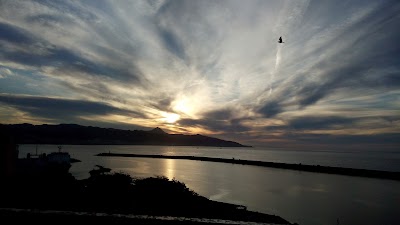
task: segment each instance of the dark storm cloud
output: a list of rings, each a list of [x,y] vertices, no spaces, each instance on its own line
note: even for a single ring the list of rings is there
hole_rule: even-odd
[[[156,102],[152,103],[151,102],[152,107],[153,107],[162,111],[167,111],[165,112],[174,111],[171,108],[172,100],[173,102],[174,98],[170,97],[163,95],[165,96],[160,96]]]
[[[40,118],[47,118],[62,121],[66,119],[69,120],[82,120],[78,117],[85,116],[93,116],[118,115],[123,115],[133,117],[145,117],[139,113],[127,110],[117,108],[107,104],[82,100],[78,100],[60,99],[44,97],[25,96],[9,95],[0,95],[0,102],[6,105],[16,108],[33,116],[36,116]]]
[[[27,35],[26,31],[22,29],[9,24],[4,23],[0,22],[0,40],[18,44],[31,44],[35,41],[34,40],[31,36]]]
[[[231,132],[235,133],[235,132],[239,133],[240,132],[249,131],[251,127],[248,127],[242,124],[242,121],[249,118],[235,118],[237,114],[236,109],[223,109],[221,110],[210,111],[202,115],[203,119],[183,119],[179,120],[179,124],[183,126],[199,126],[212,131],[223,131],[228,133]]]
[[[250,129],[250,128],[241,124],[239,120],[230,120],[226,121],[220,120],[213,120],[209,118],[207,119],[183,119],[179,120],[178,124],[184,127],[201,127],[214,132],[223,131],[223,133],[238,133],[251,130]]]
[[[262,114],[266,117],[268,118],[273,117],[278,114],[284,111],[282,105],[275,101],[270,101],[268,102],[257,111]]]
[[[298,97],[298,104],[300,107],[304,107],[315,104],[315,103],[333,93],[339,89],[347,91],[357,89],[363,89],[371,87],[378,89],[390,89],[400,87],[400,70],[396,71],[385,71],[385,68],[381,68],[381,66],[373,66],[375,56],[371,55],[369,59],[362,62],[358,62],[354,64],[348,64],[342,67],[335,68],[330,71],[327,71],[323,78],[322,78],[316,82],[305,82],[301,88],[297,90],[294,95]],[[370,74],[374,69],[378,71],[374,74]],[[389,58],[394,56],[385,56]]]
[[[327,96],[332,93],[338,88],[353,88],[362,86],[362,84],[357,81],[370,69],[365,66],[351,65],[347,65],[342,68],[336,68],[331,71],[327,72],[324,77],[326,79],[315,82],[309,82],[305,84],[301,89],[297,91],[296,95],[300,98],[298,102],[301,108],[303,107],[314,104],[321,99]]]
[[[234,117],[235,113],[235,111],[236,110],[227,108],[228,109],[217,110],[208,112],[204,114],[204,117],[213,120],[229,120]]]
[[[72,91],[78,92],[84,95],[96,97],[98,99],[102,102],[111,102],[109,101],[125,104],[127,103],[125,98],[122,95],[113,93],[109,88],[110,87],[106,84],[100,83],[99,82],[87,83],[74,84],[67,82],[60,82],[60,85],[67,88]]]
[[[389,72],[387,73],[379,79],[369,78],[371,77],[365,77],[361,80],[359,81],[362,82],[366,87],[370,87],[372,88],[376,86],[383,87],[390,89],[395,88],[399,88],[400,86],[400,72]]]
[[[351,129],[356,127],[360,127],[360,129],[364,129],[377,128],[381,126],[382,128],[387,127],[388,124],[394,124],[400,120],[400,116],[378,116],[356,117],[334,116],[327,116],[318,115],[314,116],[305,116],[295,117],[287,120],[285,124],[279,125],[273,125],[265,127],[265,130],[270,131],[278,131],[283,132],[287,131],[287,134],[294,132],[326,130],[336,130]]]
[[[42,26],[46,26],[50,28],[51,28],[58,25],[72,25],[73,21],[70,19],[64,16],[59,15],[43,14],[37,14],[39,15],[27,16],[26,18],[26,22],[29,23],[36,23],[41,25]]]
[[[298,143],[313,144],[322,144],[334,146],[337,145],[344,145],[342,146],[358,144],[362,143],[366,149],[369,145],[380,144],[394,147],[400,145],[400,134],[382,134],[360,135],[340,135],[318,134],[313,134],[293,133],[289,133],[283,136],[282,135],[282,140],[289,139],[293,141],[297,141]]]
[[[325,117],[320,116],[316,117],[300,117],[293,119],[289,121],[288,127],[299,130],[309,130],[328,129],[333,128],[336,126],[344,127],[348,127],[352,125],[353,123],[360,120],[360,119],[351,118],[335,116],[329,116]]]
[[[38,67],[45,66],[50,66],[56,68],[56,72],[72,73],[77,72],[98,76],[112,77],[125,82],[128,81],[138,81],[138,74],[134,74],[129,70],[136,70],[129,68],[118,68],[108,67],[107,65],[96,63],[69,50],[51,44],[46,41],[34,36],[28,31],[8,24],[0,23],[0,40],[4,40],[7,41],[0,44],[3,48],[0,52],[0,59],[26,65]],[[23,47],[24,49],[15,50],[15,49],[7,51],[8,46],[10,43]],[[135,73],[139,73],[137,69]]]

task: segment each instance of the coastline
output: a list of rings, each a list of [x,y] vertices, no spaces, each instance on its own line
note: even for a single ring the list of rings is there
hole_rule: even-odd
[[[39,173],[35,176],[25,175],[7,178],[3,178],[8,185],[0,188],[1,192],[9,194],[0,202],[0,220],[8,221],[11,219],[18,224],[26,222],[30,223],[53,224],[62,221],[85,223],[93,223],[120,224],[197,224],[238,224],[252,224],[256,225],[267,224],[282,224],[293,225],[297,223],[291,223],[279,216],[252,211],[248,211],[244,206],[210,200],[187,188],[185,184],[176,180],[169,180],[163,177],[133,178],[126,174],[105,172],[100,168],[100,173],[92,174],[90,178],[83,180],[76,180],[68,173],[58,171],[54,173]],[[24,183],[32,183],[31,192],[24,192]]]
[[[387,179],[400,181],[400,172],[384,171],[350,168],[325,166],[315,165],[293,164],[273,162],[262,161],[246,160],[236,159],[218,158],[195,156],[175,156],[161,155],[139,154],[132,154],[110,153],[100,153],[95,156],[112,157],[123,157],[146,158],[175,159],[202,161],[215,162],[235,164],[257,166],[274,168],[295,170],[300,171],[321,173],[342,175],[351,176],[365,177],[372,178]]]
[[[165,177],[134,178],[127,174],[111,172],[111,169],[97,165],[98,169],[93,169],[90,173],[90,177],[79,181],[70,174],[68,169],[57,169],[57,166],[41,166],[37,164],[18,164],[18,167],[28,167],[18,169],[16,174],[6,177],[1,177],[6,185],[0,187],[1,193],[7,193],[0,203],[0,219],[7,221],[11,219],[16,223],[35,222],[54,224],[58,221],[64,221],[84,223],[96,223],[121,224],[221,224],[293,224],[279,216],[252,211],[248,211],[246,206],[214,201],[202,196],[191,190],[183,183],[175,179],[171,180]],[[26,184],[30,184],[28,192],[26,189]]]

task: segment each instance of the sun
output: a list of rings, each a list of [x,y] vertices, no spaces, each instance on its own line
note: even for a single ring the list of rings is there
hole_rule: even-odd
[[[180,115],[174,113],[170,113],[164,112],[162,116],[165,117],[162,120],[168,123],[174,123],[180,119]]]

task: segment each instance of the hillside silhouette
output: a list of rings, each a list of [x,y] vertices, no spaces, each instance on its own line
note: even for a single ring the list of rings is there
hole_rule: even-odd
[[[89,145],[150,145],[183,146],[205,146],[228,147],[249,147],[239,143],[201,135],[168,134],[158,127],[150,131],[136,130],[124,130],[109,128],[103,128],[88,126],[83,126],[75,124],[43,125],[24,124],[12,124],[8,125],[0,124],[0,130],[8,133],[14,137],[17,144],[66,144]]]

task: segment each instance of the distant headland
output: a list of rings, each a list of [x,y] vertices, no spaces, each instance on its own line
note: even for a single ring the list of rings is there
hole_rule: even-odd
[[[148,131],[138,130],[125,130],[109,128],[104,128],[89,126],[83,126],[75,124],[44,125],[34,125],[33,124],[0,124],[0,130],[8,133],[14,137],[16,143],[21,144],[60,144],[83,145],[154,145],[177,146],[202,146],[225,147],[249,147],[236,142],[224,140],[197,134],[198,135],[168,134],[158,127]]]

